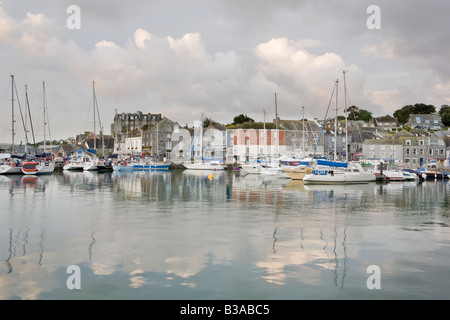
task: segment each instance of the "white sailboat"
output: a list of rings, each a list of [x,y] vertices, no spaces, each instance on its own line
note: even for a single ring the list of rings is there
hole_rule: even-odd
[[[93,82],[93,102],[94,124],[94,129],[93,133],[94,139],[94,148],[95,152],[97,152],[96,147],[97,149],[96,142],[97,138],[96,133],[96,113],[97,113],[99,121],[101,133],[102,133],[102,140],[103,138],[103,128],[102,130],[99,114],[95,91],[95,82]],[[98,166],[97,165],[100,160],[99,159],[96,154],[89,158],[91,159],[85,165],[83,169],[85,171],[94,171],[99,170]],[[105,153],[104,143],[103,144],[103,157]]]
[[[254,174],[265,175],[275,177],[286,178],[290,177],[284,173],[283,167],[280,166],[279,160],[279,152],[278,148],[279,138],[278,123],[277,100],[277,96],[275,92],[275,110],[276,140],[275,138],[276,146],[276,159],[273,159],[266,162],[263,160],[259,160],[259,159],[255,162],[243,164],[241,167],[241,171],[245,174]],[[267,136],[265,126],[265,111],[264,113],[264,131],[265,137]],[[267,148],[265,153],[264,158],[267,154]],[[266,141],[266,148],[267,146],[267,139]]]
[[[55,167],[55,161],[50,153],[50,157],[47,156],[46,147],[46,134],[47,130],[46,129],[48,125],[48,116],[46,113],[47,109],[46,96],[45,86],[45,82],[43,82],[43,99],[44,121],[44,150],[43,154],[38,157],[38,154],[36,160],[27,161],[22,163],[21,169],[23,174],[29,175],[44,174],[53,174]],[[29,109],[28,99],[27,95],[27,104]],[[31,118],[30,119],[31,126],[32,125]],[[50,136],[50,130],[49,132],[49,138]],[[34,137],[34,131],[33,134]]]
[[[69,158],[65,165],[63,166],[63,170],[84,170],[85,166],[92,162],[92,158],[87,154],[86,153],[82,154],[72,154]]]
[[[287,175],[293,180],[303,180],[304,177],[307,173],[308,167],[309,169],[313,161],[313,159],[311,158],[306,158],[305,147],[305,138],[304,140],[305,134],[305,125],[304,118],[305,120],[304,111],[305,107],[303,105],[302,110],[303,108],[302,130],[302,154],[303,160],[299,162],[299,164],[298,165],[291,168],[285,168],[284,167],[283,172]]]
[[[337,121],[338,99],[338,80],[336,80],[334,91],[336,92],[336,107],[335,130],[335,140],[334,161],[325,161],[317,160],[317,165],[309,169],[303,180],[306,183],[335,184],[346,183],[367,183],[376,180],[374,172],[364,170],[360,164],[355,162],[337,162],[336,148],[337,132]]]
[[[306,183],[333,184],[352,183],[365,183],[372,182],[376,180],[374,173],[369,171],[364,170],[360,164],[355,162],[341,163],[346,165],[341,167],[333,166],[338,164],[335,161],[334,164],[330,163],[326,165],[319,165],[312,168],[308,169],[308,173],[304,176],[303,181]]]

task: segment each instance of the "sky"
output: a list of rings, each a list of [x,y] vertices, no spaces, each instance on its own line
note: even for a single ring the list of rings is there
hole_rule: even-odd
[[[132,0],[128,1],[46,0],[1,0],[0,7],[0,142],[11,142],[11,75],[14,75],[21,109],[26,107],[25,92],[28,97],[36,139],[43,139],[44,84],[51,139],[65,139],[94,128],[93,91],[94,86],[104,132],[109,135],[115,112],[133,113],[137,111],[159,113],[173,121],[191,126],[203,116],[223,124],[232,123],[234,117],[242,113],[258,121],[271,121],[275,116],[275,92],[277,97],[276,108],[281,119],[299,120],[303,117],[303,105],[306,118],[323,118],[331,101],[333,89],[338,80],[337,113],[342,116],[346,103],[371,112],[375,116],[391,115],[405,105],[419,103],[434,104],[437,110],[444,104],[450,104],[450,32],[448,27],[450,2],[438,0],[399,0],[393,1],[333,0]],[[24,138],[22,122],[16,100],[16,142]],[[335,94],[329,114],[335,114]],[[369,10],[373,4],[380,10]],[[72,4],[80,10],[72,11]]]

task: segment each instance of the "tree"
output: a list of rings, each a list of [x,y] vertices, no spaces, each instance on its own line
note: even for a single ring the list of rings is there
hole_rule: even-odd
[[[403,124],[407,122],[410,114],[429,114],[436,113],[436,108],[432,105],[428,105],[421,103],[417,103],[413,105],[407,105],[397,110],[393,113],[393,115],[399,122]]]
[[[348,114],[348,120],[359,121],[357,120],[362,120],[366,122],[370,122],[372,119],[372,112],[362,109],[360,109],[355,106],[350,106],[352,107],[348,107],[346,110]]]
[[[371,121],[373,117],[372,116],[372,112],[362,109],[360,109],[360,113],[359,120],[362,120],[366,122],[370,122]]]
[[[203,122],[203,128],[207,128],[208,127],[215,122],[210,118],[206,117],[204,117]]]
[[[233,121],[233,125],[242,124],[246,122],[253,122],[255,121],[247,116],[248,115],[241,114],[235,117],[234,117]]]
[[[446,127],[450,126],[450,106],[446,105],[442,105],[440,109],[439,114],[443,123]]]
[[[348,114],[348,120],[354,121],[359,120],[359,115],[360,117],[359,110],[356,106],[352,106],[350,107],[349,107],[345,110]]]

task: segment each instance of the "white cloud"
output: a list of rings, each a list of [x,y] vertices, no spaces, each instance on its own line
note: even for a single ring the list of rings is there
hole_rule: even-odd
[[[351,14],[360,14],[361,19],[345,19],[344,26],[325,32],[324,28],[330,28],[341,19],[331,18],[323,26],[317,18],[338,10],[341,14],[345,10],[337,6],[314,5],[284,1],[281,6],[265,0],[255,12],[261,12],[261,16],[253,17],[252,9],[258,4],[247,3],[243,12],[231,4],[210,3],[202,9],[203,18],[192,8],[187,12],[188,16],[166,28],[172,20],[166,13],[171,11],[163,4],[151,7],[152,24],[138,14],[145,9],[130,8],[119,12],[120,6],[112,6],[102,11],[100,7],[88,3],[82,4],[82,30],[68,32],[63,18],[49,16],[50,10],[35,12],[25,10],[22,16],[9,14],[0,5],[0,42],[4,59],[8,60],[8,72],[18,73],[18,79],[27,78],[27,82],[54,79],[56,95],[47,98],[63,110],[79,110],[81,105],[90,99],[90,88],[92,81],[96,82],[97,95],[105,115],[103,122],[110,123],[116,107],[121,112],[147,111],[160,112],[175,121],[191,123],[204,111],[208,117],[223,123],[231,122],[235,115],[244,112],[258,121],[262,120],[262,109],[268,110],[268,119],[274,118],[273,101],[274,92],[278,93],[279,113],[282,118],[299,119],[302,105],[307,106],[308,116],[323,117],[335,80],[339,78],[341,91],[343,87],[342,71],[347,69],[347,87],[351,104],[373,111],[377,109],[390,113],[408,103],[417,103],[422,92],[424,97],[444,100],[448,95],[445,77],[448,67],[440,67],[445,51],[431,56],[426,45],[436,43],[440,33],[432,40],[418,40],[405,35],[411,22],[401,19],[393,21],[392,16],[395,12],[391,6],[382,6],[382,30],[376,34],[365,28],[366,11],[363,4],[351,7]],[[58,121],[60,136],[65,137],[82,131],[74,126],[74,133],[65,133],[64,114],[52,114]],[[116,20],[103,25],[109,14]],[[430,92],[414,90],[414,86],[425,88]],[[0,81],[7,88],[8,76]],[[431,31],[428,27],[419,34],[426,35]],[[354,35],[343,34],[349,30],[356,30]],[[93,18],[102,14],[102,23]],[[188,7],[180,2],[180,11]],[[292,25],[286,25],[282,18],[286,18]],[[74,117],[70,123],[82,122]],[[441,76],[441,80],[432,77],[437,74]],[[130,20],[130,11],[136,18]],[[339,97],[343,104],[342,90]]]

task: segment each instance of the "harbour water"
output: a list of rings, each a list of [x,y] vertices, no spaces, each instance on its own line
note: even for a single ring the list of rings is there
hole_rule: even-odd
[[[450,299],[450,183],[446,181],[375,183],[352,185],[308,185],[288,179],[243,176],[234,172],[208,172],[174,170],[165,172],[100,173],[94,172],[66,172],[43,176],[0,176],[0,299],[171,299],[201,300],[206,299],[264,300],[331,299]],[[80,289],[69,288],[70,266],[78,266]],[[376,282],[380,287],[370,288],[369,283]],[[371,272],[371,266],[379,267],[379,272]]]

